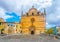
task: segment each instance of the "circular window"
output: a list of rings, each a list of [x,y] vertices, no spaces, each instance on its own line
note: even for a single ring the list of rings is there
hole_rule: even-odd
[[[31,18],[31,22],[34,22],[36,20],[33,18]]]

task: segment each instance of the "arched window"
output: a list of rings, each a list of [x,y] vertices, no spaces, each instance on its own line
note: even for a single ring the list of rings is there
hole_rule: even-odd
[[[11,26],[13,26],[12,24]]]
[[[32,14],[33,15],[34,15],[33,11]]]
[[[31,18],[31,22],[34,22],[36,20],[33,18]]]
[[[22,30],[19,32],[22,33]]]
[[[8,26],[9,26],[9,25],[8,24]]]
[[[28,13],[26,13],[27,15],[28,17]]]
[[[39,12],[37,12],[37,15],[39,15]]]
[[[21,28],[21,27],[20,26],[20,28]]]
[[[1,21],[0,24],[1,26]]]

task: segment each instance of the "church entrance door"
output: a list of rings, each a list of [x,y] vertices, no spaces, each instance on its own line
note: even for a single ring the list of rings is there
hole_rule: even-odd
[[[33,28],[29,28],[31,36],[32,35],[34,35],[35,29]]]
[[[34,33],[34,31],[31,31],[31,35],[35,34]]]

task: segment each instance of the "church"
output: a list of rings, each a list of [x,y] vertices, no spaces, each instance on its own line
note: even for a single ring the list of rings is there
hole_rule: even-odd
[[[46,29],[46,13],[45,8],[43,13],[39,11],[33,6],[32,7],[32,8],[28,10],[29,11],[24,14],[22,13],[20,24],[21,24],[21,33],[24,34],[29,34],[33,35],[43,33],[45,33]]]

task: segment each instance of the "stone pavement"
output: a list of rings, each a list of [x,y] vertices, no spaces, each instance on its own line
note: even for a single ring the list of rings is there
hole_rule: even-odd
[[[52,37],[40,35],[39,36],[37,35],[8,35],[10,36],[5,36],[0,38],[0,42],[60,42],[60,40],[59,39],[55,39]]]

